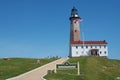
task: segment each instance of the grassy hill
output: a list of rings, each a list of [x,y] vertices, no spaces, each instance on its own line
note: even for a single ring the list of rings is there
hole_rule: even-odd
[[[37,59],[25,58],[11,58],[10,60],[6,60],[0,59],[0,80],[4,80],[11,77],[16,76],[23,73],[33,69],[41,66],[52,61],[56,60],[56,58],[46,59],[38,59],[40,60],[40,64],[38,64],[36,63]]]
[[[105,58],[97,57],[81,57],[77,58],[70,58],[69,61],[71,63],[77,63],[78,60],[80,64],[80,70],[83,75],[82,76],[78,76],[77,74],[77,70],[75,69],[67,69],[57,70],[58,73],[54,74],[56,73],[49,74],[46,76],[44,77],[48,80],[118,80],[115,78],[120,77],[120,60],[114,60]]]

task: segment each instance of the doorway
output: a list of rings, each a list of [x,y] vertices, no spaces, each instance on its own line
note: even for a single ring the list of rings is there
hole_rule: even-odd
[[[99,56],[98,50],[99,51],[98,49],[92,49],[90,50],[91,56]]]

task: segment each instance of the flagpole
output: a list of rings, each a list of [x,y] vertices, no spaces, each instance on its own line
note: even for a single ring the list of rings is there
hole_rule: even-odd
[[[83,49],[82,56],[83,56],[85,51],[84,46],[85,46],[84,37],[84,32],[83,27],[81,28],[82,34],[82,41]],[[82,19],[82,21],[83,21],[83,20]]]
[[[84,32],[82,32],[83,40],[83,56],[84,54],[84,50],[85,52],[84,48],[85,44],[84,46]]]

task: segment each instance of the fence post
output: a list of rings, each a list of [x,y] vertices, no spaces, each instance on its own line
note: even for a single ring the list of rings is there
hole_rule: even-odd
[[[55,69],[54,72],[57,73],[56,67],[55,65]]]
[[[80,75],[80,72],[79,61],[77,62],[78,70],[78,75]]]

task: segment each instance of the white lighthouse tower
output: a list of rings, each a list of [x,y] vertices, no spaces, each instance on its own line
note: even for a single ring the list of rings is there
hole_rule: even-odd
[[[69,48],[70,46],[69,53],[69,57],[73,57],[86,56],[103,56],[107,57],[108,55],[108,51],[107,42],[105,40],[99,41],[101,40],[95,41],[85,41],[81,40],[80,35],[80,27],[81,19],[78,14],[78,11],[74,6],[72,10],[71,9],[70,24],[70,42],[69,46],[70,44]]]

